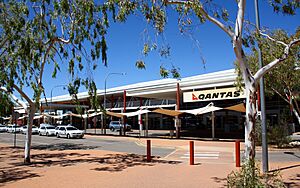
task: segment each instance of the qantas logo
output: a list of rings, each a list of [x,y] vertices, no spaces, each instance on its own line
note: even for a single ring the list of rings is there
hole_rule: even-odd
[[[229,91],[227,92],[218,92],[203,94],[199,94],[197,97],[196,95],[192,93],[192,99],[193,101],[198,100],[216,99],[230,98],[234,97],[235,98],[240,97],[241,94],[240,91]]]
[[[192,92],[192,100],[198,100],[198,96],[197,98]]]

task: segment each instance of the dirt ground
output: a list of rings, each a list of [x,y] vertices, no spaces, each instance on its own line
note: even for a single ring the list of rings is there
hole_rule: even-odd
[[[112,151],[88,150],[32,150],[32,165],[23,165],[23,148],[11,148],[6,145],[0,144],[0,187],[15,188],[20,187],[24,188],[57,187],[62,188],[101,187],[119,188],[122,187],[141,187],[145,188],[168,187],[176,188],[177,187],[226,187],[226,177],[232,170],[236,170],[234,164],[197,164],[191,167],[187,162],[169,160],[161,158],[153,158],[152,162],[146,162],[145,156],[132,154],[111,152]],[[281,168],[281,173],[283,178],[289,187],[300,187],[300,164],[289,163],[283,164],[272,164],[271,169]]]

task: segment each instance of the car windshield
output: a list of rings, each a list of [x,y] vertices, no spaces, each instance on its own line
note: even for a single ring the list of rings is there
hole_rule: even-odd
[[[31,127],[36,129],[38,127],[35,126]],[[27,128],[27,127],[26,126],[26,128]]]
[[[73,127],[66,127],[67,130],[79,130],[77,128]]]
[[[117,121],[113,122],[115,121],[111,122],[111,124],[119,124],[119,122]]]
[[[45,127],[48,129],[55,129],[55,127]]]

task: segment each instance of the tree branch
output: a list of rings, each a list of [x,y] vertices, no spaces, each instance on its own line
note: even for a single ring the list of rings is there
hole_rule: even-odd
[[[246,3],[245,0],[240,0],[238,3],[238,10],[235,26],[235,37],[236,39],[234,40],[241,40],[242,38],[243,25],[244,19],[244,15]]]
[[[25,98],[25,99],[29,104],[30,106],[34,104],[32,100],[20,89],[17,85],[13,84],[13,88],[15,88],[20,95],[24,98]]]
[[[272,87],[270,88],[277,94],[285,101],[288,103],[289,103],[291,102],[287,100],[282,94]]]
[[[51,39],[51,42],[48,48],[47,49],[42,62],[41,66],[40,77],[38,83],[41,86],[44,69],[44,65],[45,67],[46,60],[50,52],[50,50],[51,50],[55,43],[56,42],[60,42],[66,44],[70,43],[70,39],[67,40],[59,37],[55,37]]]
[[[14,95],[12,93],[8,92],[7,88],[3,87],[0,87],[0,91],[3,91],[9,94],[10,98],[20,105],[25,109],[26,112],[27,110],[27,106],[25,102],[19,99]]]
[[[203,9],[202,5],[200,6],[199,4],[199,10],[201,14],[211,22],[218,26],[221,29],[227,34],[228,34],[230,38],[233,38],[234,34],[234,33],[221,22],[215,18],[211,16]],[[167,4],[182,4],[188,6],[193,3],[195,2],[191,1],[175,0],[165,0],[164,3]]]
[[[266,65],[259,70],[258,70],[254,76],[255,81],[259,80],[261,77],[269,71],[275,66],[279,63],[287,59],[290,51],[293,46],[298,44],[299,42],[300,44],[300,37],[299,39],[295,39],[293,40],[285,47],[284,52],[284,53],[281,58],[277,59],[276,59],[270,63]]]
[[[281,41],[276,40],[270,36],[264,33],[260,32],[261,35],[266,37],[270,40],[277,43],[285,46],[286,47],[289,45]]]
[[[6,38],[5,39],[1,41],[0,48],[1,49],[5,44],[8,40],[8,37]]]

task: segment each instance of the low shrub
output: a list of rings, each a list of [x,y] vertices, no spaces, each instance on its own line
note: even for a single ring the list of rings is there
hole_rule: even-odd
[[[263,175],[260,173],[260,169],[256,163],[252,160],[247,160],[249,161],[244,162],[239,171],[232,171],[227,177],[227,187],[232,188],[266,188],[264,187],[271,188],[282,188],[286,187],[283,182],[279,173],[279,171],[274,172]]]

